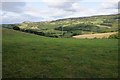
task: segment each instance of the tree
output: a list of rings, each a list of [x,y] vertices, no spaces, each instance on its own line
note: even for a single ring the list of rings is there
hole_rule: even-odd
[[[17,26],[14,26],[13,29],[15,30],[19,30],[21,29]]]

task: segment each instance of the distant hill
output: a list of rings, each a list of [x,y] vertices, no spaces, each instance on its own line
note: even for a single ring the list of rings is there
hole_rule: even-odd
[[[93,33],[99,33],[114,32],[118,31],[118,22],[120,19],[120,14],[115,14],[113,15],[102,15],[96,16],[84,17],[70,18],[62,19],[51,21],[47,22],[49,21],[41,22],[34,22],[26,21],[20,24],[3,24],[3,27],[12,28],[16,26],[20,27],[21,31],[23,31],[33,33],[38,32],[36,33],[37,35],[39,31],[39,35],[41,35],[41,32],[43,36],[52,37],[71,37],[77,35]]]

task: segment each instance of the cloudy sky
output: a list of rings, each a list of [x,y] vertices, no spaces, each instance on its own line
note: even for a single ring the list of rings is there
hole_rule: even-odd
[[[2,0],[2,2],[0,2],[0,19],[2,19],[2,21],[0,23],[22,23],[24,21],[32,21],[36,22],[41,21],[47,21],[59,19],[63,18],[76,17],[88,16],[99,15],[116,14],[118,13],[118,3],[120,0]]]

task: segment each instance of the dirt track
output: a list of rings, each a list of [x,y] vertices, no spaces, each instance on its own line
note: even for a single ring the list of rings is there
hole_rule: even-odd
[[[97,38],[108,38],[110,35],[118,33],[116,32],[111,32],[109,33],[101,33],[91,34],[87,34],[81,35],[73,36],[73,38],[90,38],[88,39]]]

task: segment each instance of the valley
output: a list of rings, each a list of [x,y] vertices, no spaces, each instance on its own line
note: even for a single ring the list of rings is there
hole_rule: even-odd
[[[119,29],[118,25],[119,19],[118,19],[120,15],[105,15],[103,16],[97,16],[78,18],[74,18],[62,19],[53,21],[39,22],[34,22],[26,21],[22,23],[18,24],[3,24],[2,27],[2,77],[5,78],[117,78],[118,76],[118,48],[119,34],[118,36]]]

